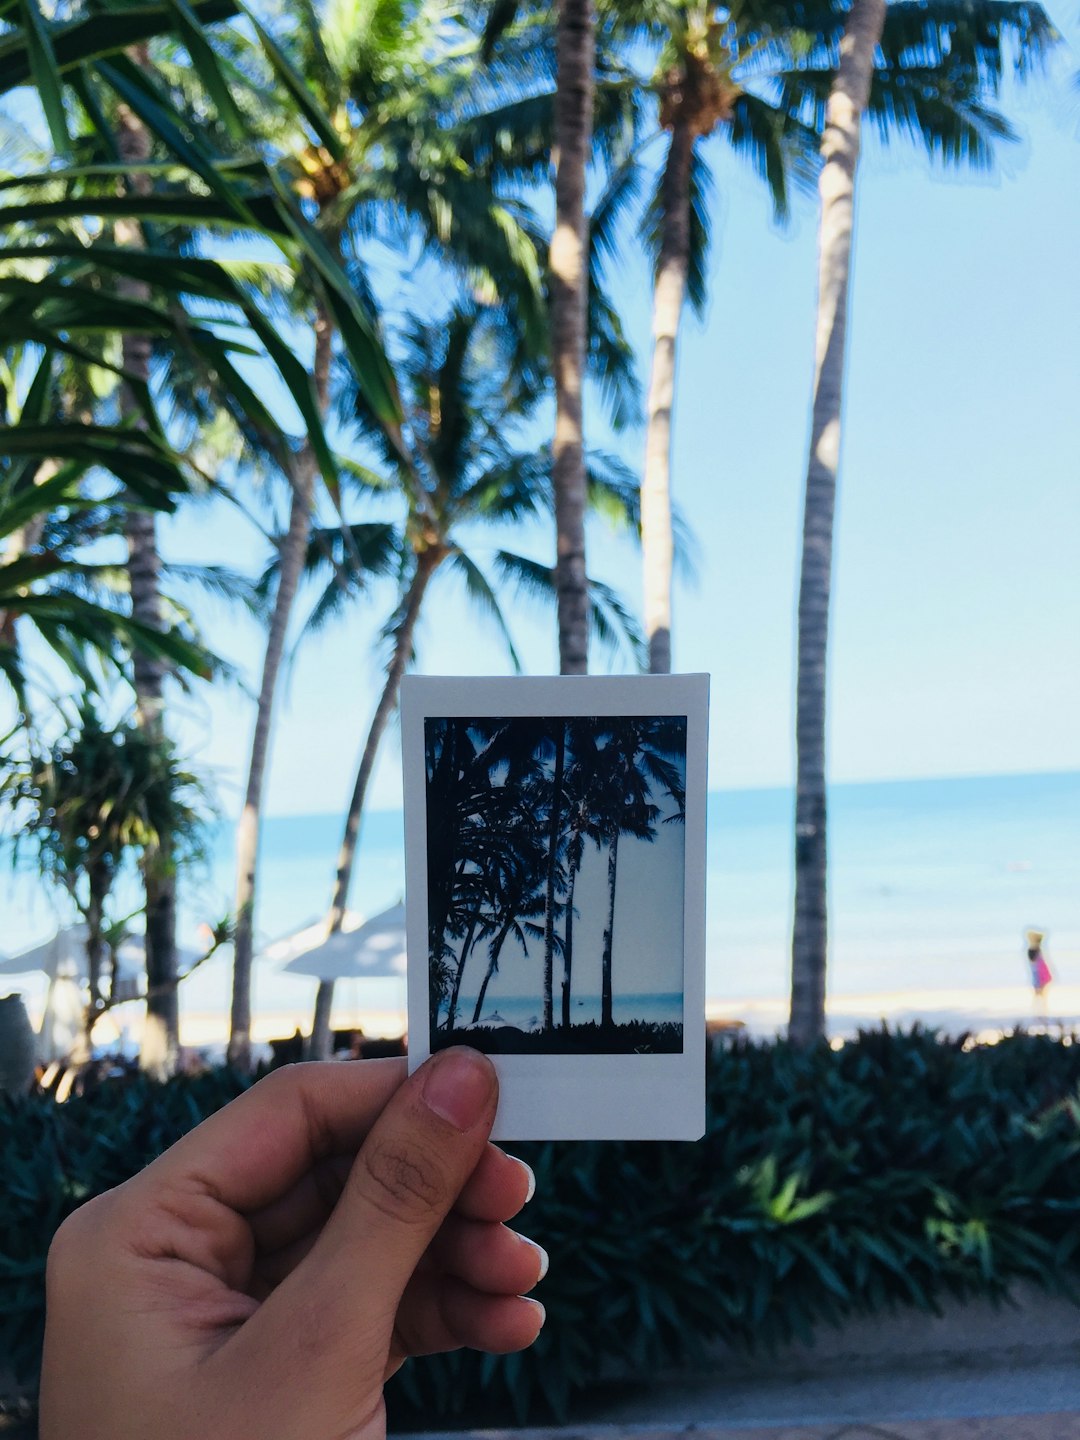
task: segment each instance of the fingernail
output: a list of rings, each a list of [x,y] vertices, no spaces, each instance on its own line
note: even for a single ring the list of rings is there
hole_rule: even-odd
[[[528,1204],[534,1196],[536,1189],[536,1179],[535,1174],[530,1166],[523,1160],[518,1157],[510,1157],[525,1170],[528,1182],[528,1188],[524,1203]]]
[[[545,1249],[537,1242],[523,1235],[519,1235],[519,1239],[538,1253],[539,1259],[539,1272],[536,1283],[542,1281],[548,1272],[549,1264],[549,1256]]]
[[[456,1047],[437,1056],[430,1062],[422,1093],[425,1102],[432,1111],[462,1132],[468,1131],[487,1114],[492,1094],[494,1075],[490,1062],[476,1052],[464,1047]]]
[[[540,1329],[542,1329],[546,1319],[546,1312],[545,1308],[541,1302],[530,1297],[519,1297],[526,1303],[535,1307],[539,1314],[538,1334]]]

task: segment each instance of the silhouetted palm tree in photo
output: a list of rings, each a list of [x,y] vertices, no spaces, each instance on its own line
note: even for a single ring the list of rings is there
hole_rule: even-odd
[[[513,936],[526,954],[529,940],[544,938],[546,927],[542,922],[547,912],[547,855],[543,837],[538,831],[528,789],[515,795],[511,787],[503,786],[506,793],[505,814],[499,819],[499,828],[505,842],[493,895],[494,902],[489,918],[490,941],[487,967],[478,994],[472,1017],[472,1024],[478,1023],[490,981],[498,972],[500,956],[508,939]],[[561,882],[561,869],[556,883]]]
[[[673,717],[636,719],[621,717],[612,723],[611,735],[604,747],[604,764],[598,768],[596,808],[608,843],[608,913],[603,942],[601,1010],[601,1025],[609,1029],[613,1023],[613,984],[612,979],[619,840],[624,835],[651,842],[655,840],[660,809],[651,797],[663,793],[676,802],[676,811],[665,820],[685,819],[685,722]]]
[[[598,727],[595,720],[572,719],[568,723],[571,758],[565,781],[566,811],[567,884],[563,941],[563,976],[561,994],[561,1023],[565,1029],[571,1025],[570,1011],[573,956],[573,931],[576,914],[574,901],[577,878],[583,861],[586,841],[592,841],[599,850],[606,836],[594,808],[597,771],[603,760],[603,752],[597,747]]]
[[[553,974],[556,931],[557,884],[564,798],[563,788],[566,753],[566,722],[560,719],[553,722],[550,739],[554,750],[554,761],[548,806],[548,850],[546,862],[545,933],[543,984],[543,1028],[547,1031],[553,1030]]]

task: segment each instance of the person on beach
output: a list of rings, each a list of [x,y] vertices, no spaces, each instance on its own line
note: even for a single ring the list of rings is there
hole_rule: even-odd
[[[1045,938],[1045,932],[1031,929],[1026,932],[1028,948],[1027,953],[1034,996],[1035,1012],[1045,1018],[1047,1011],[1047,1003],[1046,992],[1053,979],[1052,973],[1042,950],[1042,944]]]
[[[439,1052],[407,1080],[404,1059],[278,1069],[194,1130],[133,1179],[80,1207],[57,1231],[48,1259],[46,1331],[40,1397],[40,1440],[357,1440],[384,1440],[383,1384],[407,1358],[466,1346],[502,1354],[532,1345],[545,1319],[542,1305],[524,1296],[547,1272],[545,1252],[506,1226],[533,1194],[530,1169],[488,1142],[497,1104],[497,1079],[489,1059],[467,1048]]]

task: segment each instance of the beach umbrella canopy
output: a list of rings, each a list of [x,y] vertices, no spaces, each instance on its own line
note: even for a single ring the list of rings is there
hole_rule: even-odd
[[[86,956],[87,926],[82,922],[59,930],[47,940],[18,953],[0,960],[0,974],[20,974],[42,970],[51,980],[61,977],[84,981],[87,977],[87,960]],[[118,975],[125,979],[136,979],[145,969],[145,943],[142,935],[129,935],[117,948]],[[193,951],[178,950],[178,959],[182,972],[199,958]]]
[[[266,959],[277,962],[284,972],[312,976],[322,981],[403,978],[407,971],[404,904],[400,902],[365,921],[357,912],[347,912],[341,930],[328,938],[325,921],[314,924],[270,946],[263,952]]]
[[[49,939],[18,953],[0,960],[0,974],[20,974],[41,970],[52,980],[58,976],[81,977],[86,973],[86,955],[85,950],[87,931],[83,923],[60,929]]]

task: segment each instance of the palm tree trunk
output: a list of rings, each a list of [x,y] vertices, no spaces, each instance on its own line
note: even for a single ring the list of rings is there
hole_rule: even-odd
[[[386,680],[367,736],[351,798],[339,855],[327,927],[328,935],[340,931],[345,915],[366,795],[382,736],[396,707],[401,681],[413,650],[413,638],[427,586],[444,553],[438,546],[421,552],[417,557],[415,572],[405,598],[402,618]],[[328,1043],[329,1003],[320,1029],[320,1016],[314,1016],[310,1045],[313,1056],[321,1059]],[[333,982],[327,982],[329,998],[332,1002]]]
[[[474,1026],[479,1022],[487,990],[491,979],[498,969],[498,961],[503,947],[514,922],[514,917],[512,913],[503,926],[492,945],[487,969],[479,991],[471,1022]]]
[[[612,982],[612,961],[616,890],[617,884],[617,864],[619,837],[620,832],[617,823],[613,830],[610,844],[608,862],[609,907],[607,924],[603,939],[602,971],[601,1026],[609,1029],[613,1023]]]
[[[331,1023],[335,984],[334,980],[320,980],[317,988],[312,1029],[312,1034],[306,1047],[306,1058],[324,1060],[332,1058],[333,1051],[332,1028]],[[316,1037],[318,1037],[321,1053],[315,1051]]]
[[[670,472],[677,337],[685,294],[690,245],[690,169],[694,138],[688,122],[681,120],[674,125],[661,184],[662,238],[653,296],[653,351],[647,410],[647,429],[641,499],[641,519],[644,589],[644,615],[649,647],[649,673],[669,673],[671,669],[671,597],[673,546],[670,489]]]
[[[87,954],[88,1000],[84,1018],[84,1031],[80,1045],[76,1047],[73,1058],[78,1063],[87,1063],[92,1057],[92,1036],[95,1025],[103,1009],[102,981],[105,946],[103,936],[104,912],[104,902],[95,885],[91,885],[88,903],[83,915],[87,928],[86,950]]]
[[[572,964],[574,905],[574,894],[581,856],[581,841],[579,835],[575,837],[572,853],[568,886],[567,909],[564,938],[564,970],[561,997],[562,1028],[569,1029],[571,1024],[570,1011]]]
[[[140,1067],[162,1080],[175,1071],[179,1056],[178,970],[176,944],[176,889],[171,836],[163,826],[156,845],[147,849],[141,862],[145,894],[145,962],[147,981],[146,1013],[140,1052]],[[164,629],[160,589],[160,565],[155,514],[129,509],[125,521],[132,617],[152,629]],[[165,667],[160,659],[135,649],[132,657],[137,723],[153,740],[164,740],[163,692]],[[142,122],[123,104],[117,110],[117,150],[123,164],[143,165],[151,156],[151,137]],[[152,347],[150,336],[125,332],[121,343],[124,369],[144,386],[149,380]],[[123,219],[116,224],[116,243],[138,247],[144,242],[139,224]],[[116,285],[122,296],[145,302],[149,297],[149,285],[122,275]],[[126,419],[142,410],[127,381],[120,388],[120,413]],[[147,195],[152,187],[148,174],[135,170],[126,177],[125,185],[137,195]],[[144,45],[134,51],[136,63],[144,67],[149,63]]]
[[[807,472],[798,621],[797,714],[797,784],[795,830],[795,892],[789,1037],[795,1045],[807,1046],[824,1034],[827,938],[826,756],[826,671],[835,493],[839,459],[848,295],[852,244],[854,191],[862,113],[869,97],[875,53],[885,21],[886,0],[853,0],[842,39],[840,63],[831,88],[822,143],[823,166],[820,179],[819,286],[811,440]]]
[[[557,540],[556,580],[557,584],[560,668],[562,674],[579,674],[587,671],[588,613],[584,523],[586,495],[582,410],[582,384],[585,356],[588,231],[584,205],[587,164],[591,147],[595,52],[595,36],[591,0],[559,0],[557,51],[558,76],[554,115],[556,215],[550,254],[551,290],[550,304],[552,357],[556,396],[556,417],[553,458],[553,479]]]
[[[545,942],[543,988],[543,1029],[548,1032],[553,1029],[553,973],[555,918],[555,888],[562,803],[562,793],[566,742],[565,725],[561,725],[555,740],[555,767],[552,784],[552,795],[549,828],[547,878],[545,917]]]
[[[291,478],[290,523],[280,551],[279,578],[267,638],[243,810],[238,824],[236,918],[228,1063],[241,1071],[251,1069],[251,995],[256,877],[263,794],[269,750],[274,699],[290,616],[299,584],[310,535],[315,483],[319,465],[309,443],[298,455]],[[332,337],[331,320],[324,306],[317,307],[313,377],[321,411],[325,415],[328,406]]]
[[[479,918],[479,909],[472,914],[463,942],[457,966],[448,1007],[446,1025],[447,1032],[452,1031],[456,1018],[459,995],[465,967],[472,947]]]

